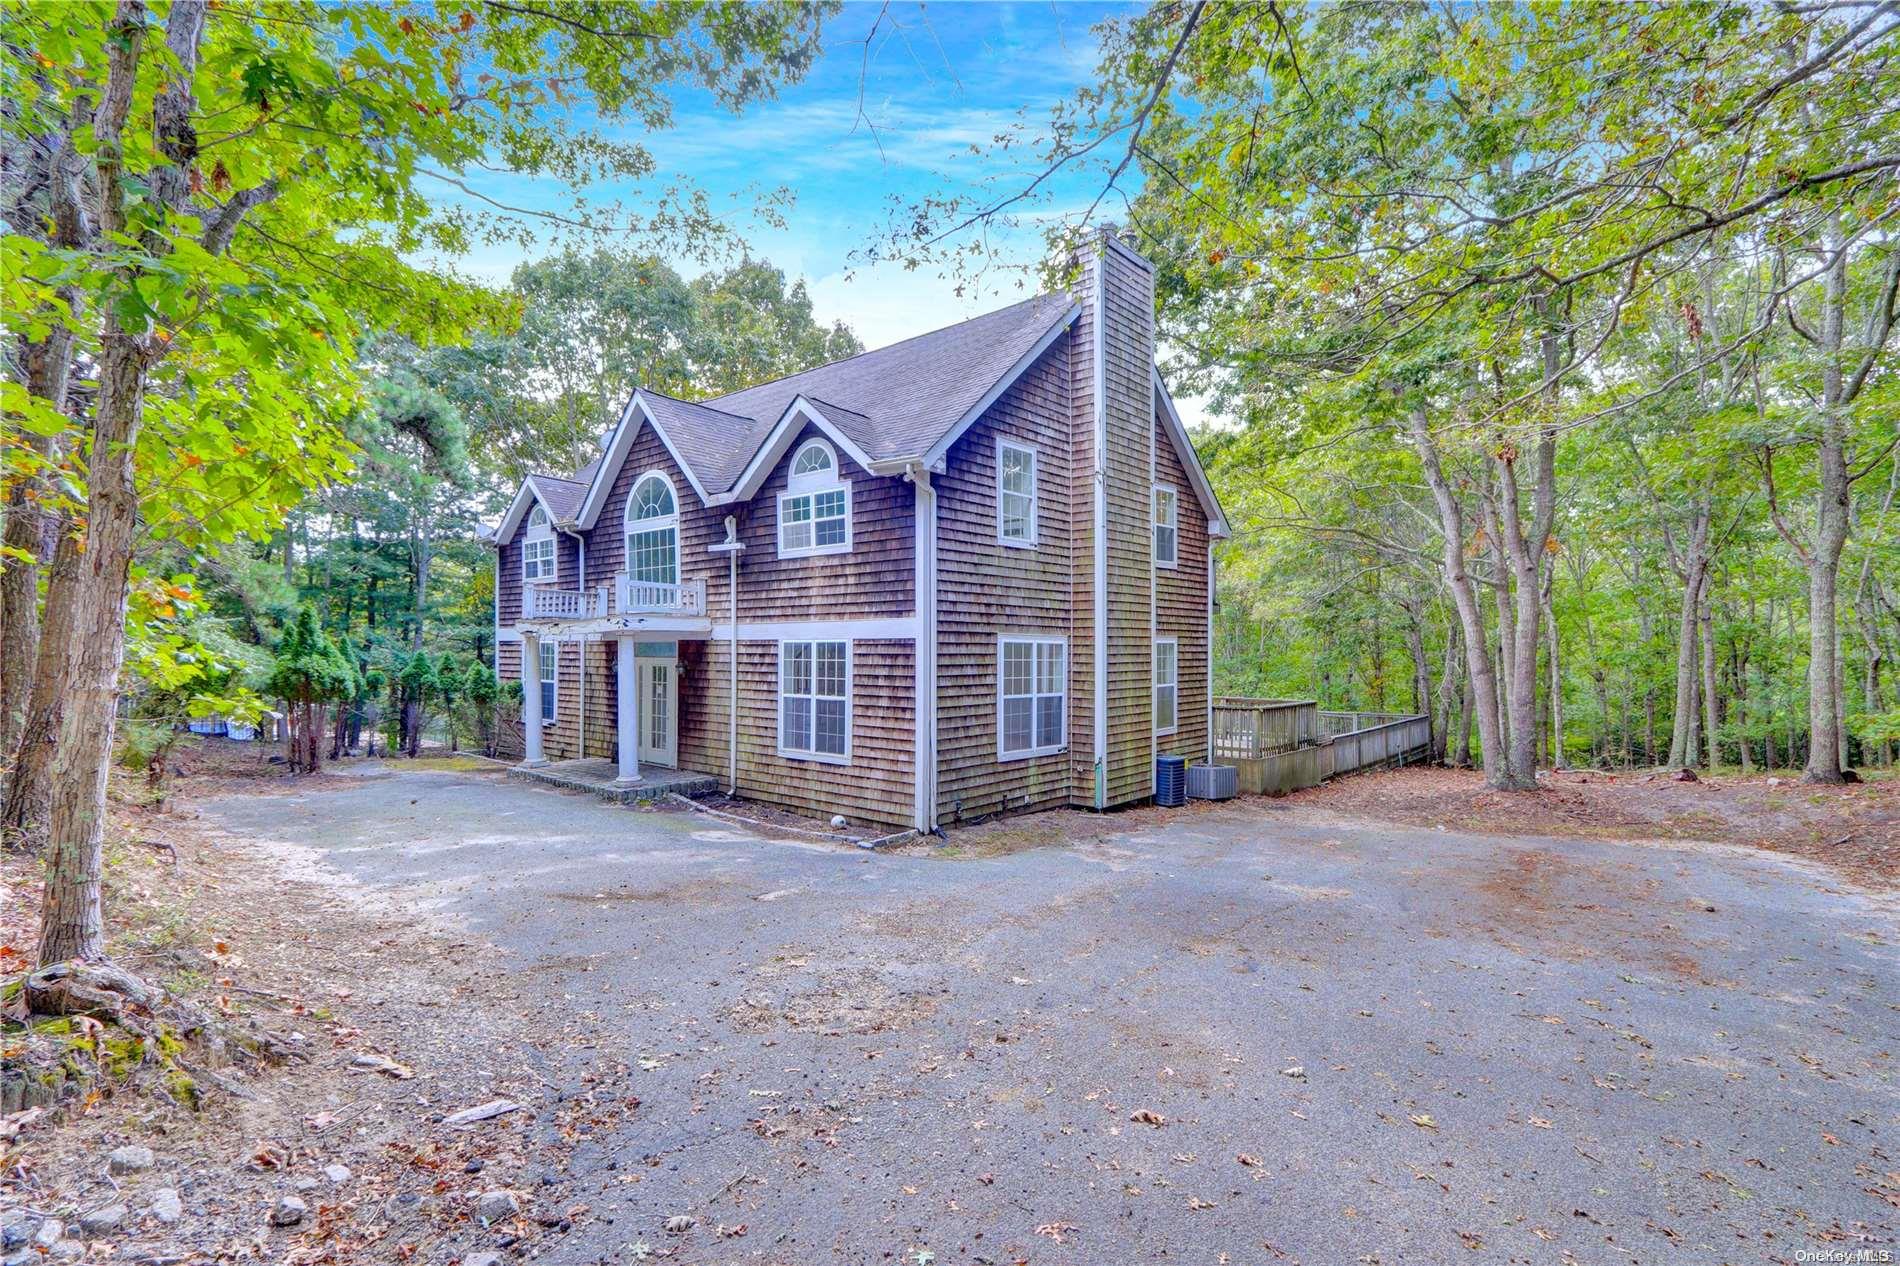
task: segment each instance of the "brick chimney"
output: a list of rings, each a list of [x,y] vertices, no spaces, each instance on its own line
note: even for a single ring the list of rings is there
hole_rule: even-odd
[[[1077,249],[1075,296],[1083,311],[1071,334],[1071,419],[1074,523],[1073,586],[1074,608],[1069,681],[1071,713],[1072,803],[1106,809],[1153,795],[1152,657],[1154,633],[1152,495],[1154,480],[1154,290],[1152,265],[1122,242],[1111,224],[1090,235]]]

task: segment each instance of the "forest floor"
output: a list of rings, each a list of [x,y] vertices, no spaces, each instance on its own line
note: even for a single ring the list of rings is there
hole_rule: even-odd
[[[142,778],[116,770],[108,837],[108,944],[115,961],[223,1018],[235,1033],[266,1031],[308,1051],[308,1059],[217,1072],[227,1088],[202,1084],[203,1110],[176,1103],[151,1076],[94,1079],[80,1107],[52,1125],[16,1122],[0,1132],[0,1218],[59,1221],[69,1238],[39,1263],[85,1247],[87,1262],[472,1263],[471,1241],[533,1257],[586,1212],[540,1202],[534,1218],[504,1214],[484,1230],[477,1208],[483,1191],[528,1189],[561,1166],[575,1139],[632,1110],[620,1084],[626,1068],[606,1059],[551,1091],[556,1063],[599,1039],[590,1017],[552,1001],[497,994],[491,951],[419,911],[310,869],[297,854],[269,850],[204,822],[195,805],[220,796],[286,806],[320,801],[378,774],[385,762],[350,761],[312,777],[292,778],[253,746],[214,741],[181,752],[167,810],[151,806]],[[0,854],[0,970],[23,969],[33,944],[41,899],[37,859]],[[543,1102],[542,1112],[511,1111],[463,1130],[444,1125],[445,1114],[502,1099]],[[496,773],[493,763],[459,755],[397,762],[406,773]],[[151,1170],[111,1173],[108,1156],[128,1143],[157,1153]],[[112,1232],[90,1237],[79,1226],[87,1214],[123,1210]],[[305,1213],[291,1226],[272,1225],[272,1209],[286,1195],[302,1201]],[[20,1033],[14,1028],[0,1042],[11,1054]],[[178,1205],[160,1216],[169,1192]]]
[[[85,1241],[89,1261],[470,1265],[481,1261],[804,1266],[1275,1262],[1793,1260],[1798,1249],[1892,1247],[1900,1237],[1894,1054],[1899,905],[1851,881],[1823,845],[1893,827],[1892,783],[1825,792],[1793,786],[1570,782],[1501,803],[1467,775],[1416,769],[1364,776],[1291,797],[1110,814],[1044,813],[953,831],[947,843],[874,853],[692,813],[630,809],[508,780],[481,760],[363,761],[295,780],[236,745],[211,744],[188,765],[168,812],[142,806],[130,780],[114,810],[108,900],[114,954],[238,1025],[303,1036],[309,1059],[240,1073],[192,1112],[145,1084],[109,1084],[59,1125],[0,1126],[0,1219],[126,1209],[118,1228]],[[1,859],[0,943],[17,969],[38,915],[34,867]],[[152,1148],[152,1169],[108,1175],[107,1156],[126,1143]],[[462,1129],[443,1116],[499,1098],[521,1107]],[[307,1206],[293,1226],[272,1226],[271,1209],[289,1195]],[[177,1221],[159,1220],[160,1189],[177,1193]]]
[[[1490,791],[1479,772],[1408,767],[1342,778],[1291,797],[1302,806],[1390,822],[1499,835],[1563,835],[1616,840],[1657,839],[1721,841],[1793,855],[1831,867],[1857,883],[1880,888],[1900,887],[1900,779],[1882,771],[1865,772],[1866,782],[1842,787],[1801,784],[1799,772],[1774,774],[1717,773],[1691,782],[1675,782],[1667,773],[1572,771],[1540,774],[1540,789],[1530,794]]]

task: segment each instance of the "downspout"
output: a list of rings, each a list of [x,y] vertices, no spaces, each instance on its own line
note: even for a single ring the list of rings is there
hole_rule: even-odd
[[[738,750],[739,660],[738,617],[739,611],[738,584],[738,560],[745,546],[739,541],[737,515],[725,516],[726,540],[709,547],[709,552],[727,554],[729,570],[729,615],[728,638],[729,661],[728,772],[728,794],[736,797],[738,786]]]
[[[578,642],[579,667],[578,672],[578,726],[576,754],[579,759],[586,759],[586,725],[588,688],[586,658],[588,636],[583,633]],[[571,537],[577,545],[577,565],[578,571],[575,588],[584,595],[587,591],[586,544],[584,535],[578,531],[560,527],[561,532]],[[557,681],[559,668],[557,649]]]
[[[1105,322],[1107,246],[1102,243],[1095,253],[1093,344],[1093,400],[1095,431],[1094,520],[1094,714],[1093,735],[1094,757],[1094,807],[1100,811],[1106,806],[1106,763],[1108,748],[1108,620],[1107,577],[1108,570],[1106,466],[1108,449],[1105,356]]]
[[[1208,547],[1207,626],[1208,631],[1205,692],[1207,711],[1207,763],[1212,766],[1215,762],[1213,719],[1213,694],[1212,690],[1215,650],[1214,642],[1216,585],[1215,574],[1215,543],[1210,535]]]
[[[938,725],[937,692],[937,496],[928,466],[920,461],[907,467],[905,474],[915,491],[914,593],[918,629],[914,645],[914,702],[917,737],[915,747],[915,828],[928,834],[937,826]]]
[[[738,552],[735,548],[729,556],[729,764],[728,795],[737,798],[739,669],[737,628],[738,622]]]

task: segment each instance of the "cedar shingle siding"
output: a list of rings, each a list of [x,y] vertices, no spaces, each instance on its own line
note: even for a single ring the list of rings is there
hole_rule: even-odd
[[[917,821],[918,680],[917,491],[902,469],[1017,372],[949,448],[931,479],[936,499],[936,804],[939,823],[1067,804],[1095,805],[1096,321],[1103,316],[1102,363],[1107,419],[1107,759],[1099,778],[1105,807],[1139,802],[1152,794],[1152,638],[1179,639],[1178,728],[1158,748],[1205,760],[1207,739],[1209,518],[1160,414],[1153,386],[1152,271],[1131,252],[1110,247],[1086,253],[1076,296],[1044,296],[958,326],[700,405],[645,396],[679,455],[634,406],[631,435],[606,451],[625,456],[590,493],[591,466],[571,481],[537,477],[536,491],[570,531],[557,533],[561,588],[610,586],[625,560],[624,513],[629,492],[649,469],[671,480],[680,513],[680,579],[705,581],[708,617],[678,638],[678,763],[726,779],[730,757],[732,673],[728,555],[709,552],[735,519],[738,539],[738,794],[900,830]],[[778,673],[780,636],[851,641],[850,760],[843,764],[780,755]],[[546,758],[613,757],[618,744],[615,630],[599,621],[588,629],[545,624],[541,636],[560,639],[558,715],[542,732]],[[999,758],[999,635],[1051,636],[1067,641],[1067,750],[1031,757]],[[825,436],[851,493],[849,552],[780,559],[777,503],[800,445]],[[1036,451],[1036,543],[1027,549],[999,541],[998,439]],[[522,675],[520,526],[498,541],[498,667],[504,678]],[[1151,491],[1156,481],[1178,489],[1178,567],[1154,568]],[[715,501],[729,493],[770,440],[777,460],[727,504],[704,505],[693,482]],[[836,428],[842,443],[807,418],[791,436],[776,427],[799,400]],[[572,530],[583,514],[586,575]],[[1098,269],[1107,312],[1094,312]]]

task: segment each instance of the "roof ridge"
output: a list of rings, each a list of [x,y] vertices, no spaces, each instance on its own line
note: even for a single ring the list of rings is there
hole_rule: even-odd
[[[697,401],[664,393],[643,384],[636,388],[636,392],[643,392],[672,402],[707,410],[751,424],[756,420],[747,415],[737,414],[727,410],[720,409],[703,401]],[[724,395],[712,399],[723,399]],[[736,391],[726,395],[738,394]]]
[[[764,380],[710,399],[721,400],[792,379],[803,375],[895,349],[977,321],[995,317],[1043,299],[1061,297],[1055,292],[1044,292],[1014,303],[899,340],[876,348],[871,348],[849,356]]]
[[[871,420],[871,415],[865,413],[861,410],[835,403],[801,391],[794,399],[802,398],[815,405],[819,405],[834,411],[851,415],[855,417]]]
[[[552,480],[558,482],[585,486],[586,482],[569,477],[549,474],[545,472],[529,471],[526,477]]]

